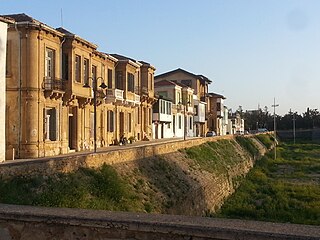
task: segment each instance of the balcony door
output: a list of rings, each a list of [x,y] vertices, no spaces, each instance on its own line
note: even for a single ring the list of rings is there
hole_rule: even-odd
[[[119,132],[120,134],[120,138],[123,134],[124,136],[125,131],[124,133],[124,112],[120,112],[119,114],[120,126]]]
[[[75,150],[77,145],[77,109],[76,107],[72,107],[70,108],[69,109],[69,133],[68,144],[69,150]]]

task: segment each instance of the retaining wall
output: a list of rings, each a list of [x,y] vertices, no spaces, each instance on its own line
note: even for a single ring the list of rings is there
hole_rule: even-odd
[[[141,159],[163,154],[174,152],[180,149],[199,145],[209,141],[215,141],[223,139],[233,139],[232,135],[227,136],[223,136],[208,138],[187,139],[186,141],[180,140],[165,142],[160,142],[146,143],[146,145],[131,146],[129,145],[122,147],[115,147],[115,150],[108,149],[107,147],[105,151],[100,151],[97,153],[78,153],[70,155],[65,155],[61,156],[26,160],[13,160],[0,163],[0,176],[4,179],[16,176],[30,176],[39,174],[44,175],[53,175],[60,172],[65,173],[74,171],[82,167],[97,168],[104,164],[114,164]]]

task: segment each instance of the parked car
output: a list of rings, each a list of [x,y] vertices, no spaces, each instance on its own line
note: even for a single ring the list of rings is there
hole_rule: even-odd
[[[216,136],[216,133],[213,131],[209,131],[206,133],[206,137],[211,137]]]

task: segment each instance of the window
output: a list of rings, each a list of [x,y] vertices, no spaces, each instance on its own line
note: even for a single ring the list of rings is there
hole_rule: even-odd
[[[188,97],[188,105],[191,106],[192,104],[192,97],[193,99],[192,95],[189,94]]]
[[[168,116],[169,112],[169,108],[170,110],[169,105],[171,103],[168,102],[166,102],[166,113]]]
[[[113,111],[109,110],[107,112],[107,131],[110,132],[114,132],[114,115]]]
[[[161,114],[165,114],[165,101],[161,100],[160,101],[160,107],[161,111],[160,112]]]
[[[166,113],[167,115],[171,115],[171,102],[166,102]]]
[[[179,115],[178,128],[181,129],[182,127],[182,119],[181,115]]]
[[[192,122],[192,117],[190,117],[189,120],[189,128],[191,131],[193,126],[191,125],[193,125]]]
[[[92,65],[92,78],[96,80],[97,76],[97,66]]]
[[[159,113],[159,108],[160,100],[158,100],[153,106],[153,113]]]
[[[171,123],[167,123],[167,128],[170,129],[171,127]]]
[[[69,68],[68,63],[69,65],[68,60],[68,54],[64,53],[62,56],[62,75],[63,79],[68,80],[69,78],[68,79]]]
[[[83,63],[83,83],[85,84],[89,84],[89,59],[84,58]]]
[[[105,66],[103,63],[101,66],[101,76],[104,80],[105,78]]]
[[[55,141],[57,140],[57,112],[55,108],[45,108],[43,112],[44,114],[44,120],[43,118],[44,126],[43,128],[44,132],[44,140],[48,140]]]
[[[149,119],[148,117],[149,121],[149,125],[153,124],[152,123],[152,108],[150,108],[149,111]]]
[[[128,91],[133,92],[134,92],[134,74],[130,73],[127,74],[128,87]]]
[[[159,90],[158,95],[163,97],[167,97],[168,94],[167,91],[160,91]]]
[[[113,74],[112,69],[108,69],[108,88],[110,89],[114,88],[113,87],[112,81],[113,83],[112,79],[113,81],[112,76]]]
[[[177,92],[176,104],[182,103],[181,102],[181,93],[179,92]]]
[[[153,90],[153,74],[151,73],[149,73],[149,86],[150,90]]]
[[[194,115],[197,116],[198,116],[198,106],[194,106]]]
[[[139,111],[140,113],[140,107],[139,107],[137,108],[136,109],[136,115],[137,123],[140,124],[140,116]]]
[[[131,122],[132,121],[131,117],[131,113],[128,113],[128,132],[131,132],[132,131],[131,126],[132,125]]]
[[[189,87],[193,86],[192,85],[192,81],[190,80],[181,80],[181,83]]]
[[[116,89],[119,89],[124,90],[123,87],[123,75],[121,71],[117,71],[116,74]]]
[[[221,103],[217,103],[217,111],[221,111]]]
[[[48,78],[54,78],[55,70],[55,64],[54,60],[55,56],[55,51],[53,49],[47,48],[46,47],[45,62],[45,77]]]
[[[76,55],[75,58],[75,81],[79,83],[81,83],[81,58],[79,55]]]

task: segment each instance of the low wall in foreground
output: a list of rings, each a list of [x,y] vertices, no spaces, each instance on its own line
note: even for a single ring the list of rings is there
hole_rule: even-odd
[[[164,215],[137,213],[117,212],[71,209],[49,208],[32,207],[28,206],[5,205],[0,204],[0,240],[7,240],[19,239],[28,240],[47,240],[51,239],[68,240],[77,240],[106,239],[118,240],[122,239],[139,240],[150,240],[154,239],[171,240],[184,240],[188,239],[199,240],[286,240],[320,240],[320,227],[314,226],[290,224],[280,224],[263,222],[207,218],[170,215]]]

